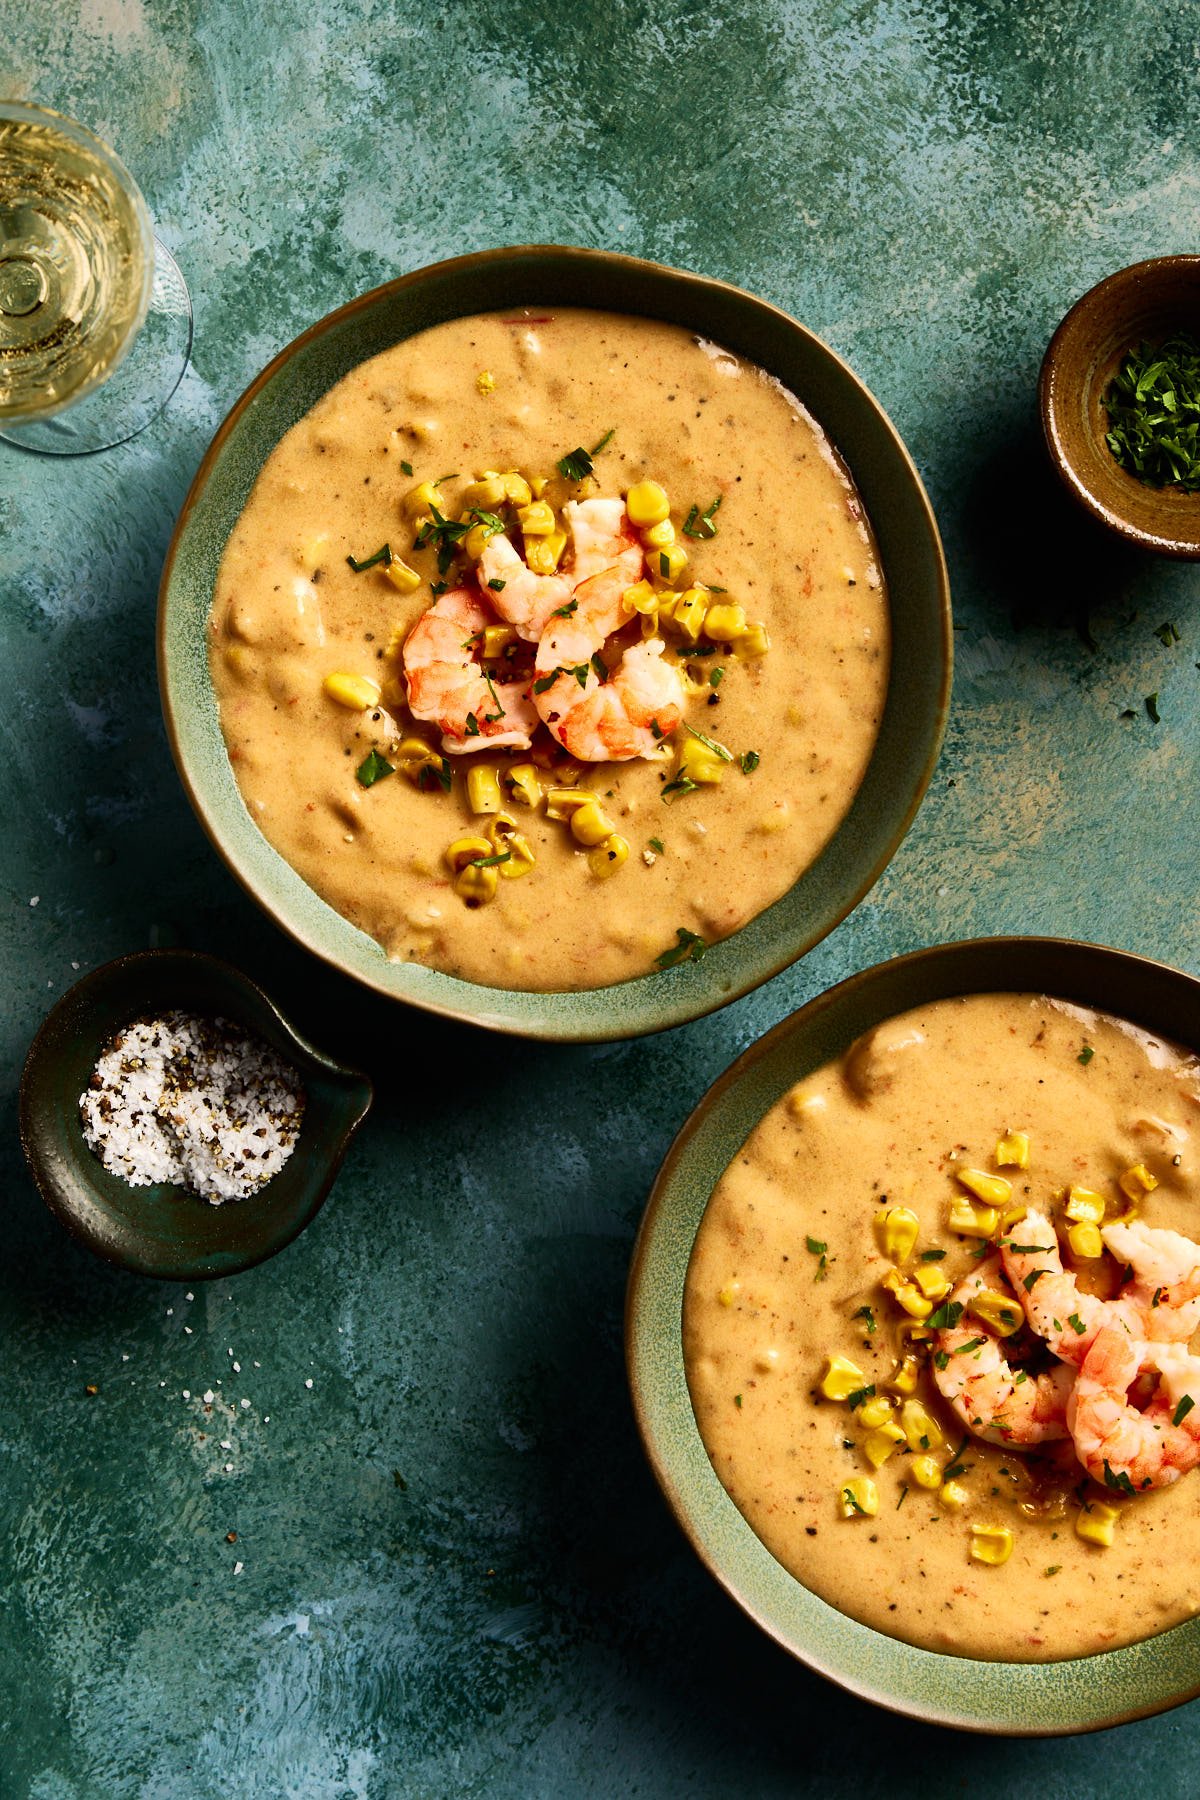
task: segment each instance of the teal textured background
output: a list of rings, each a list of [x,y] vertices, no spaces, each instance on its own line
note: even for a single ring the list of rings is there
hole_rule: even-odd
[[[1168,1797],[1200,1788],[1194,1706],[1098,1739],[990,1744],[887,1718],[828,1688],[763,1641],[692,1562],[641,1464],[624,1393],[619,1326],[627,1253],[648,1186],[676,1125],[731,1056],[802,1000],[854,968],[933,940],[1005,930],[1077,933],[1200,969],[1196,858],[1200,782],[1200,574],[1114,549],[1065,509],[1041,464],[1033,395],[1043,345],[1068,304],[1110,268],[1196,244],[1200,187],[1196,6],[943,0],[752,0],[719,13],[679,0],[574,7],[213,0],[44,0],[5,15],[0,85],[72,112],[110,138],[138,176],[196,302],[196,361],[167,416],[130,445],[90,460],[51,464],[0,446],[3,1179],[9,1237],[0,1273],[0,1793],[42,1800],[429,1795],[926,1794],[1124,1796],[1146,1776]],[[272,929],[214,860],[179,791],[159,721],[153,654],[155,583],[174,517],[211,431],[248,379],[296,331],[359,290],[439,256],[529,239],[610,246],[738,281],[793,312],[846,356],[893,416],[925,476],[946,537],[958,620],[956,700],[943,761],[914,831],[867,902],[799,967],[714,1018],[641,1043],[578,1050],[504,1043],[376,1003],[313,967]],[[39,1205],[15,1147],[15,1076],[38,1019],[75,971],[154,941],[228,952],[319,1042],[370,1069],[380,1097],[325,1209],[301,1241],[243,1278],[188,1290],[120,1276],[76,1249]],[[1183,640],[1167,650],[1153,632],[1170,618]]]

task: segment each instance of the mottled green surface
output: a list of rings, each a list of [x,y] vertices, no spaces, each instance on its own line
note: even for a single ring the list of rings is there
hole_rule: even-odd
[[[1096,1740],[988,1744],[889,1719],[830,1689],[772,1649],[693,1565],[641,1467],[624,1396],[619,1326],[626,1255],[647,1186],[676,1123],[730,1056],[800,1000],[854,967],[937,938],[1005,929],[1078,932],[1200,968],[1195,876],[1200,758],[1198,574],[1121,554],[1074,524],[1040,474],[1032,393],[1043,344],[1067,304],[1109,268],[1195,243],[1200,184],[1195,7],[1148,5],[846,3],[743,4],[724,19],[680,0],[581,9],[283,2],[280,6],[147,0],[46,0],[7,10],[1,51],[19,91],[58,104],[109,135],[134,169],[194,289],[197,360],[168,417],[129,446],[86,463],[50,465],[0,447],[0,618],[3,622],[4,1148],[9,1237],[0,1280],[5,1351],[0,1459],[0,1792],[43,1800],[141,1797],[806,1793],[878,1797],[930,1791],[1121,1797],[1145,1781],[1181,1797],[1200,1786],[1194,1707]],[[739,280],[795,312],[849,358],[897,421],[926,477],[945,532],[960,621],[956,704],[943,766],[913,834],[868,902],[799,968],[714,1019],[627,1048],[511,1049],[353,995],[282,942],[214,861],[178,790],[159,724],[151,643],[155,582],[171,523],[210,431],[247,379],[297,330],[358,289],[444,254],[533,238],[609,245]],[[72,1247],[32,1194],[15,1150],[15,1071],[43,1009],[80,966],[166,938],[233,953],[321,1043],[363,1059],[381,1086],[376,1111],[312,1230],[271,1265],[194,1293],[117,1276]],[[219,1435],[197,1399],[210,1385],[238,1407]],[[1183,635],[1169,651],[1152,634],[1167,618]]]

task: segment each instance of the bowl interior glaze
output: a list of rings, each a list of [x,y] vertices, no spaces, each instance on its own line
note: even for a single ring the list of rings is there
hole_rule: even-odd
[[[159,674],[166,723],[179,772],[198,816],[228,867],[270,915],[308,949],[379,992],[446,1015],[526,1036],[587,1041],[626,1037],[672,1025],[720,1007],[778,972],[830,931],[872,886],[908,829],[936,762],[948,706],[952,643],[946,570],[935,521],[918,475],[898,435],[863,384],[820,340],[777,309],[729,285],[632,259],[588,250],[533,247],[488,252],[434,266],[381,287],[322,320],[280,353],[235,406],[206,455],[181,514],[163,574],[159,613]],[[531,304],[610,309],[679,323],[764,366],[802,399],[832,439],[852,471],[874,527],[890,596],[893,633],[892,677],[882,725],[869,768],[845,820],[825,850],[784,897],[698,961],[612,986],[569,993],[531,993],[478,985],[411,963],[389,962],[379,946],[329,907],[264,839],[243,804],[224,747],[207,663],[206,623],[221,555],[260,469],[280,438],[352,367],[414,333],[461,315]]]
[[[751,1131],[786,1091],[879,1022],[923,1003],[970,993],[1032,990],[1112,1012],[1191,1047],[1200,1041],[1200,981],[1164,966],[1098,946],[1044,939],[991,939],[938,947],[871,968],[816,998],[753,1045],[711,1088],[677,1136],[655,1183],[634,1250],[626,1306],[626,1356],[634,1408],[646,1453],[670,1507],[699,1557],[738,1604],[791,1654],[863,1698],[910,1716],[963,1729],[1018,1735],[1051,1735],[1096,1729],[1170,1707],[1200,1692],[1200,1617],[1137,1644],[1086,1658],[1038,1664],[988,1662],[938,1654],[892,1639],[836,1611],[788,1573],[754,1533],[713,1472],[699,1433],[686,1384],[681,1335],[684,1282],[696,1231],[714,1186]]]

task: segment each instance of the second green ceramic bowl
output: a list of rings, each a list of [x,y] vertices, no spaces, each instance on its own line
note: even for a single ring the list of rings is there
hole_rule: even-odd
[[[1200,1617],[1123,1649],[1083,1658],[1038,1664],[991,1662],[937,1654],[893,1639],[841,1614],[792,1577],[758,1538],[717,1479],[700,1437],[687,1388],[681,1335],[684,1283],[696,1232],[714,1186],[755,1126],[785,1092],[878,1023],[921,1004],[965,994],[1007,991],[1039,992],[1122,1016],[1165,1038],[1200,1048],[1200,981],[1170,968],[1110,949],[1069,941],[1013,938],[965,942],[923,951],[868,969],[818,997],[754,1044],[711,1088],[678,1135],[657,1178],[634,1250],[626,1308],[626,1355],[634,1407],[646,1453],[670,1507],[701,1560],[744,1610],[791,1654],[863,1698],[912,1717],[969,1730],[1016,1735],[1050,1735],[1092,1730],[1162,1710],[1200,1693]]]
[[[893,855],[916,812],[936,762],[950,697],[951,639],[948,581],[936,524],[917,472],[897,433],[861,381],[819,339],[777,308],[727,284],[630,258],[587,250],[535,246],[492,251],[435,265],[378,288],[323,319],[286,348],[246,391],[218,432],[194,479],[168,554],[159,597],[159,674],[166,724],[180,775],[201,822],[228,867],[275,920],[311,951],[384,995],[498,1030],[540,1038],[588,1041],[627,1037],[673,1025],[716,1009],[779,972],[829,932],[869,890]],[[702,959],[617,985],[568,993],[531,993],[473,984],[416,964],[389,962],[380,946],[331,909],[267,843],[242,802],[223,743],[207,662],[206,624],[221,554],[263,464],[283,435],[352,367],[422,330],[466,314],[531,305],[596,307],[678,323],[763,366],[803,401],[846,459],[874,526],[890,600],[893,641],[891,680],[882,725],[866,775],[845,819],[820,857],[781,899]]]

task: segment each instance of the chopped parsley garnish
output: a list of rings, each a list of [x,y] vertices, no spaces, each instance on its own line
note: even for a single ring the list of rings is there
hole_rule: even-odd
[[[602,685],[608,681],[610,672],[599,651],[595,651],[590,658],[591,668]]]
[[[1094,1056],[1095,1052],[1094,1048],[1089,1044],[1085,1044],[1077,1057],[1077,1061],[1082,1065],[1086,1067],[1090,1062]]]
[[[970,1442],[970,1434],[963,1438],[954,1452],[950,1466],[946,1467],[943,1472],[943,1481],[950,1481],[965,1473],[970,1466],[958,1460]]]
[[[432,544],[436,549],[439,575],[445,575],[454,559],[458,546],[470,527],[467,523],[447,519],[435,504],[430,506],[431,516],[421,527],[415,540],[416,548],[422,548]]]
[[[1004,1240],[1003,1246],[1018,1254],[1049,1253],[1056,1247],[1038,1244],[1020,1244],[1012,1240]]]
[[[851,1316],[856,1319],[860,1318],[864,1320],[868,1334],[874,1334],[877,1324],[872,1308],[868,1305],[863,1305]]]
[[[921,1252],[919,1260],[923,1262],[933,1262],[941,1260],[945,1257],[946,1253],[945,1249],[932,1249]]]
[[[708,677],[710,686],[715,689],[719,686],[724,677],[725,671],[723,667],[718,666],[711,670]]]
[[[1044,1576],[1048,1578],[1053,1576],[1060,1572],[1062,1565],[1048,1565],[1044,1571]]]
[[[581,689],[586,686],[591,667],[588,662],[573,666],[559,665],[533,683],[533,694],[545,693],[561,675],[573,675]]]
[[[743,1404],[742,1395],[739,1393],[734,1396],[734,1403],[737,1408],[741,1409]]]
[[[658,854],[663,854],[665,847],[661,839],[653,838],[649,839],[649,847]]]
[[[1169,647],[1181,641],[1181,635],[1176,625],[1170,621],[1165,621],[1155,630],[1154,634],[1165,647]]]
[[[490,537],[502,533],[505,529],[505,524],[502,518],[493,512],[472,508],[469,512],[468,516],[471,522],[485,528]]]
[[[697,790],[698,784],[685,774],[681,774],[672,781],[664,786],[661,792],[661,797],[665,803],[670,803],[673,797],[683,796]]]
[[[1191,1395],[1185,1394],[1180,1399],[1172,1417],[1172,1424],[1177,1427],[1181,1425],[1184,1419],[1193,1408],[1195,1403]]]
[[[1086,1327],[1078,1313],[1074,1313],[1068,1316],[1068,1323],[1078,1335],[1084,1335],[1086,1332]]]
[[[670,580],[671,560],[667,553],[664,551],[660,553],[659,561],[660,575],[665,580]]]
[[[953,1354],[958,1355],[968,1354],[982,1346],[986,1340],[985,1335],[980,1335],[955,1348]]]
[[[512,851],[505,851],[486,857],[472,859],[468,866],[480,868],[485,868],[497,866],[511,860]]]
[[[1141,482],[1158,487],[1170,486],[1189,493],[1200,489],[1200,342],[1191,334],[1181,330],[1154,347],[1148,341],[1126,354],[1103,398],[1110,425],[1105,441],[1117,462]]]
[[[750,775],[759,767],[761,760],[760,754],[755,750],[751,750],[742,754],[739,760],[741,770],[744,775]]]
[[[819,1281],[825,1278],[827,1271],[827,1243],[806,1235],[806,1247],[809,1253],[818,1257],[818,1267],[814,1279]]]
[[[868,1516],[865,1510],[855,1496],[851,1488],[847,1486],[842,1491],[844,1502],[856,1513],[861,1516]]]
[[[1135,1497],[1136,1491],[1128,1474],[1122,1471],[1114,1472],[1106,1458],[1103,1465],[1105,1486],[1113,1490],[1124,1493],[1130,1497]]]
[[[579,603],[577,598],[572,598],[562,606],[556,609],[550,614],[550,618],[568,618],[577,610]]]
[[[592,474],[594,458],[600,454],[614,435],[614,428],[608,431],[590,452],[582,447],[577,447],[562,457],[557,464],[558,471],[566,479],[575,483],[580,483]]]
[[[472,737],[480,735],[480,727],[477,718],[473,712],[467,712],[465,724],[465,736]]]
[[[436,761],[423,763],[418,770],[418,786],[421,791],[427,791],[432,781],[436,781],[445,793],[451,792],[452,782],[452,774],[449,764],[443,758]]]
[[[909,1491],[909,1484],[905,1483],[900,1483],[900,1498],[897,1503],[896,1510],[900,1509],[908,1495]]]
[[[484,679],[494,704],[497,710],[492,715],[486,715],[486,722],[497,722],[506,716],[506,711],[497,694],[491,675],[484,670]]]
[[[874,1396],[876,1391],[875,1387],[872,1383],[854,1391],[847,1398],[846,1403],[851,1410],[855,1410],[868,1399]]]
[[[676,930],[677,943],[655,959],[656,966],[662,969],[670,968],[686,960],[697,961],[701,960],[708,946],[702,937],[686,928],[681,927]]]
[[[401,459],[400,465],[402,472],[407,476],[411,477],[414,472],[412,464],[406,460]]]
[[[937,1351],[933,1359],[938,1370],[944,1370],[948,1367],[950,1359],[949,1354],[944,1351]]]
[[[493,578],[488,581],[487,585],[491,590],[499,592],[505,588],[507,582],[503,579],[497,578]]]
[[[714,522],[714,516],[720,505],[722,496],[718,496],[702,514],[697,504],[692,505],[682,527],[683,534],[694,539],[709,539],[717,536],[717,528]]]
[[[369,557],[361,561],[356,560],[352,555],[347,555],[346,560],[354,572],[362,572],[380,564],[389,565],[393,559],[390,544],[385,543],[379,550]]]
[[[732,763],[734,759],[733,754],[724,746],[714,739],[684,721],[685,729],[695,738],[702,743],[714,754],[724,761]]]
[[[1158,706],[1158,692],[1157,691],[1145,697],[1144,702],[1147,714],[1151,721],[1156,724],[1162,721]]]
[[[925,1322],[930,1329],[952,1329],[956,1327],[965,1308],[962,1303],[947,1301],[935,1310]]]
[[[369,787],[394,772],[394,766],[385,759],[376,749],[372,749],[356,770],[356,778],[363,787]]]
[[[1031,1292],[1036,1282],[1050,1272],[1045,1269],[1038,1269],[1031,1272],[1023,1278],[1022,1284],[1026,1292]]]

